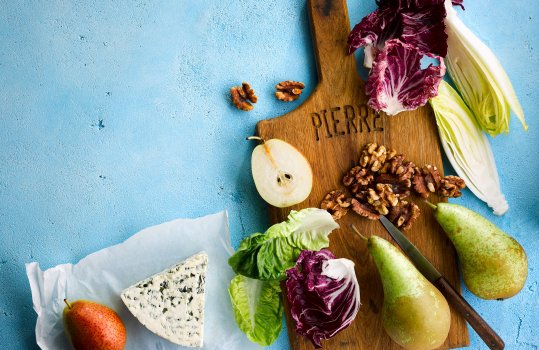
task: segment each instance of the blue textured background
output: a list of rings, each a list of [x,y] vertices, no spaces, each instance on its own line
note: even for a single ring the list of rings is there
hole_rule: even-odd
[[[0,0],[0,279],[0,349],[35,349],[35,318],[23,263],[38,260],[44,269],[65,262],[75,262],[94,251],[122,241],[144,227],[179,217],[194,217],[228,208],[234,244],[253,231],[264,230],[268,224],[266,206],[257,194],[250,175],[250,154],[254,145],[244,141],[259,120],[283,114],[301,103],[281,103],[272,96],[275,83],[287,79],[303,81],[307,84],[302,100],[311,93],[317,81],[305,1],[276,0],[266,1],[251,0],[209,1],[30,1]],[[464,291],[467,299],[506,341],[507,349],[537,349],[538,284],[539,188],[538,131],[539,3],[529,1],[468,0],[462,18],[496,52],[511,78],[527,117],[531,131],[524,133],[516,119],[511,122],[511,134],[491,140],[502,181],[502,187],[512,208],[503,218],[494,217],[468,190],[457,202],[483,213],[508,232],[512,233],[527,249],[530,266],[528,282],[519,295],[503,302],[481,300]],[[230,106],[228,88],[245,80],[251,82],[261,101],[247,114]],[[373,0],[348,0],[352,24],[374,9]],[[271,349],[289,349],[285,331]],[[486,348],[472,330],[471,349]]]

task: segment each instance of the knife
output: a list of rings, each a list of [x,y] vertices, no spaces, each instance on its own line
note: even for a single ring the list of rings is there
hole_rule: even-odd
[[[381,216],[380,221],[391,236],[397,243],[417,268],[429,281],[435,285],[446,298],[449,303],[460,313],[483,340],[488,347],[493,350],[499,350],[504,349],[505,344],[501,338],[471,306],[451,285],[441,274],[421,253],[407,238],[403,233],[388,220],[385,216]],[[359,234],[358,230],[352,224],[352,228]]]

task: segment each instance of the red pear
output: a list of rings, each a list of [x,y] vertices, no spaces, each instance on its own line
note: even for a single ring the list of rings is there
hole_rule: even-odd
[[[63,311],[64,327],[75,350],[123,350],[126,342],[126,332],[125,327],[121,319],[115,311],[104,305],[90,301],[84,300],[80,300],[70,303],[65,299],[66,306]]]

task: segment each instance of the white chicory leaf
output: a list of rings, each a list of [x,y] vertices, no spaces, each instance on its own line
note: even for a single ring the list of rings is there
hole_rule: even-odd
[[[445,21],[448,38],[448,53],[445,61],[450,75],[464,100],[473,112],[482,129],[493,136],[509,132],[510,111],[511,109],[518,118],[526,131],[528,127],[524,118],[524,113],[511,83],[501,64],[492,51],[460,20],[450,0],[445,0],[445,4],[447,13]]]
[[[473,114],[457,92],[443,80],[438,89],[438,96],[430,100],[434,111],[442,145],[446,155],[458,175],[464,179],[469,189],[480,199],[488,204],[493,210],[495,215],[503,215],[509,207],[501,191],[498,174],[488,138],[482,131]]]

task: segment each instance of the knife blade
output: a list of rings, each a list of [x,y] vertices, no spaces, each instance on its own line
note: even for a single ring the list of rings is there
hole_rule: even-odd
[[[385,216],[381,216],[379,220],[391,236],[397,243],[421,273],[432,283],[439,279],[442,275],[419,251],[407,238],[401,231],[388,220]]]
[[[384,216],[380,216],[380,221],[391,236],[401,248],[420,272],[426,278],[437,287],[447,300],[466,320],[482,339],[489,348],[493,350],[499,350],[504,349],[505,344],[501,338],[471,306],[451,285],[433,265],[421,253],[408,239],[405,235]],[[359,234],[356,228],[352,228]]]

